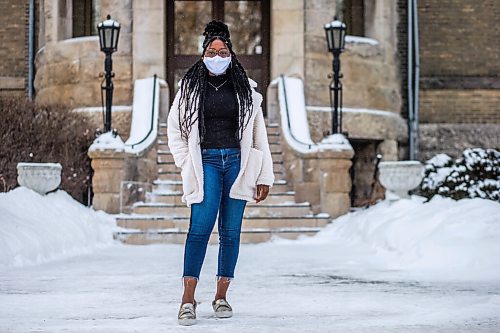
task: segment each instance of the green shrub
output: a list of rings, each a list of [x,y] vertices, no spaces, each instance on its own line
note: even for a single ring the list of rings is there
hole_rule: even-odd
[[[1,117],[0,128],[0,191],[8,191],[17,186],[17,171],[16,167],[18,162],[47,162],[60,163],[62,167],[62,179],[60,187],[69,193],[78,201],[85,203],[87,190],[91,183],[91,171],[90,160],[87,154],[87,150],[94,138],[94,130],[85,116],[71,111],[61,106],[43,106],[20,99],[14,99],[2,97],[0,101],[0,113]]]

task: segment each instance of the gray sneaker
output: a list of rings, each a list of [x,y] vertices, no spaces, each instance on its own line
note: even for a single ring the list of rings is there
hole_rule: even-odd
[[[195,299],[194,303],[185,303],[181,305],[179,310],[178,317],[178,324],[183,325],[187,326],[192,325],[196,323],[196,309],[197,303]]]
[[[228,302],[224,299],[220,299],[214,300],[212,303],[213,308],[215,312],[215,316],[218,318],[227,318],[232,317],[232,309]]]

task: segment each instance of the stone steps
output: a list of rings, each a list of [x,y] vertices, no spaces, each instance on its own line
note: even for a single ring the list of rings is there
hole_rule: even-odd
[[[187,232],[175,230],[164,229],[164,230],[149,231],[133,230],[129,230],[117,232],[114,233],[114,239],[119,240],[123,243],[131,245],[142,245],[162,243],[175,244],[184,244],[187,236]],[[317,228],[312,227],[310,228],[286,228],[271,230],[273,229],[264,229],[242,230],[240,236],[240,243],[245,244],[266,242],[275,236],[288,239],[296,239],[300,236],[312,236],[324,228],[321,227]],[[218,233],[213,232],[209,239],[209,245],[214,245],[219,244]]]
[[[182,180],[154,180],[153,183],[153,192],[177,191],[178,192],[182,191]],[[274,184],[270,189],[269,193],[274,193],[289,192],[287,180],[275,180]]]
[[[157,150],[157,160],[158,164],[169,163],[174,163],[173,156],[170,152],[170,150]],[[273,161],[273,167],[278,166],[278,167],[283,164],[282,153],[280,152],[273,152],[275,153],[271,153],[271,154]]]
[[[128,244],[175,243],[184,244],[189,227],[191,208],[181,201],[182,193],[182,179],[180,175],[181,169],[175,166],[169,147],[165,123],[160,124],[157,146],[157,157],[158,179],[153,182],[153,191],[146,194],[146,202],[138,202],[133,205],[133,213],[129,215],[120,215],[117,219],[117,224],[121,229],[114,233],[114,238]],[[245,208],[240,243],[255,243],[268,241],[275,236],[291,239],[295,239],[302,235],[312,236],[324,228],[331,220],[329,214],[322,214],[312,215],[309,202],[296,203],[294,197],[295,193],[289,190],[289,185],[284,178],[284,165],[282,157],[280,129],[276,123],[266,125],[273,162],[273,168],[276,179],[267,198],[263,202],[257,203],[248,202]],[[209,243],[218,244],[217,219]]]
[[[160,151],[170,152],[169,147],[167,142],[169,142],[166,140],[158,140],[157,146],[157,150]],[[270,144],[270,149],[272,154],[275,154],[276,154],[276,156],[282,152],[280,144],[279,144],[273,143],[275,144]],[[273,159],[275,156],[273,155]]]
[[[181,200],[182,192],[164,192],[166,193],[158,192],[152,192],[148,194],[148,202],[155,203],[165,203],[172,204],[185,205]],[[290,202],[288,203],[294,202],[294,191],[287,192],[275,193],[270,192],[265,200],[258,204],[265,203],[270,204],[283,203]]]
[[[285,203],[275,204],[260,202],[258,203],[247,203],[244,213],[244,217],[257,217],[261,216],[272,217],[299,217],[304,216],[310,213],[310,205],[308,202],[302,203]],[[186,206],[184,203],[179,204],[163,203],[149,203],[137,203],[133,205],[133,214],[159,216],[168,216],[172,217],[177,216],[190,216],[191,208]]]
[[[159,170],[158,173],[158,179],[161,180],[182,180],[182,178],[179,171],[173,172],[166,172]],[[285,178],[284,174],[282,172],[278,172],[274,171],[275,176],[275,180],[284,180]]]
[[[315,216],[311,214],[298,217],[267,217],[263,216],[243,217],[242,230],[250,231],[253,229],[272,229],[314,227],[323,227],[329,223],[329,217],[323,216]],[[152,231],[164,229],[175,229],[179,231],[187,232],[190,220],[190,216],[154,216],[135,214],[117,218],[117,225],[122,228],[146,231]],[[216,219],[213,233],[216,233],[217,227],[217,219]]]

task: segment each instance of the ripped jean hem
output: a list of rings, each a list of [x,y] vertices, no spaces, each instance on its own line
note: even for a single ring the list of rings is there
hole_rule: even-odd
[[[235,280],[234,279],[234,277],[230,277],[218,275],[215,275],[215,279],[217,283],[221,278],[224,278],[228,280],[229,281]]]
[[[193,276],[191,276],[185,275],[181,277],[181,283],[183,287],[184,285],[184,278],[192,278],[196,279],[197,283],[199,281],[199,277]]]

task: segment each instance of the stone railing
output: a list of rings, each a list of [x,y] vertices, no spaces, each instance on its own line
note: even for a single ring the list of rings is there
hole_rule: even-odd
[[[150,78],[141,80],[136,80],[134,92],[134,104],[132,110],[132,122],[129,139],[124,143],[119,135],[115,135],[111,132],[104,133],[95,140],[89,149],[88,155],[92,160],[92,168],[94,172],[92,182],[93,194],[93,207],[111,213],[121,213],[122,187],[127,183],[136,183],[151,184],[157,177],[157,153],[156,146],[158,130],[158,123],[160,116],[160,108],[166,105],[159,100],[168,101],[168,87],[164,80]]]
[[[268,88],[268,121],[277,122],[281,131],[283,155],[285,170],[285,176],[290,190],[295,190],[295,202],[309,202],[312,207],[313,213],[327,213],[333,218],[343,215],[349,211],[351,204],[349,195],[352,185],[349,170],[352,164],[351,160],[354,155],[354,150],[346,138],[341,134],[331,135],[318,143],[314,143],[310,138],[305,107],[302,80],[283,76],[273,81]]]
[[[103,210],[109,213],[120,213],[121,190],[123,182],[130,181],[150,183],[157,178],[156,156],[156,149],[152,147],[137,155],[129,153],[121,149],[106,148],[102,149],[91,149],[88,154],[92,161],[92,168],[94,172],[92,180],[93,197],[92,206],[97,210]]]

